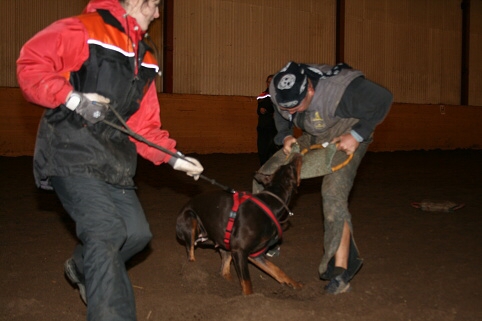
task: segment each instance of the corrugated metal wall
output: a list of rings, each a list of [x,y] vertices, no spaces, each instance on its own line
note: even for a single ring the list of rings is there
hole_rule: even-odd
[[[277,71],[289,60],[304,62],[335,63],[335,16],[336,0],[174,0],[174,46],[173,87],[175,93],[255,96],[263,89],[266,75]],[[365,72],[367,76],[389,88],[394,93],[396,102],[436,104],[459,104],[461,87],[461,0],[346,0],[345,41],[345,61]],[[0,0],[0,86],[16,87],[15,62],[22,44],[35,33],[56,19],[80,13],[89,0],[53,0],[49,1],[23,0]],[[482,5],[482,0],[471,0],[471,18],[469,88],[469,104],[482,107]],[[152,27],[151,34],[159,49],[159,57],[162,57],[162,21],[157,21]]]
[[[47,1],[27,0],[0,0],[0,86],[7,87],[18,87],[16,79],[16,60],[23,44],[36,33],[56,20],[65,17],[79,14],[85,7],[89,0],[76,0],[72,1],[56,0]]]
[[[210,0],[176,0],[174,4],[174,93],[184,93],[221,95],[241,95],[254,96],[264,89],[266,76],[277,71],[290,59],[307,62],[325,61],[333,62],[335,43],[335,1],[331,0]]]
[[[435,103],[460,104],[462,19],[459,0],[367,0],[363,1],[346,0],[346,61],[365,72],[368,77],[383,84],[393,92],[395,101],[409,103]]]

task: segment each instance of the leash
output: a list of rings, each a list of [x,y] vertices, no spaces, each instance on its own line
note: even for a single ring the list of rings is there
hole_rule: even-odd
[[[280,223],[285,223],[289,218],[289,217],[294,215],[294,214],[289,208],[285,202],[277,195],[269,191],[265,190],[262,191],[257,194],[266,194],[271,196],[278,200],[284,207],[287,211],[288,212],[288,216],[285,221],[280,221]]]
[[[109,108],[113,113],[122,125],[120,126],[116,124],[106,120],[102,120],[103,123],[128,135],[134,138],[139,141],[144,143],[151,147],[155,148],[173,157],[180,158],[192,164],[193,164],[185,155],[178,151],[178,153],[174,153],[167,149],[148,140],[144,137],[138,134],[131,129],[124,120],[118,112],[113,107],[109,105]],[[215,180],[204,175],[200,173],[199,177],[209,182],[213,185],[215,185],[227,192],[232,194],[236,193],[234,189],[225,185],[221,184]]]

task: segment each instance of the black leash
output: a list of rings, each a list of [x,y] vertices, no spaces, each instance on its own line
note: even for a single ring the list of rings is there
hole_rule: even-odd
[[[117,119],[121,122],[122,126],[120,126],[104,119],[102,122],[134,138],[139,141],[144,143],[165,153],[177,158],[180,158],[192,164],[193,164],[185,155],[180,152],[174,153],[167,149],[148,140],[142,136],[133,131],[126,123],[119,113],[111,106],[108,108],[113,112]],[[217,186],[229,193],[234,194],[235,190],[232,188],[222,184],[218,183],[216,180],[209,178],[202,174],[200,174],[199,177],[209,182],[213,185]]]
[[[266,194],[271,196],[278,200],[283,206],[287,211],[288,215],[288,217],[283,221],[281,222],[280,220],[280,223],[285,223],[289,218],[289,217],[294,215],[294,214],[289,208],[287,204],[277,195],[269,191],[265,190],[261,191],[257,194]]]

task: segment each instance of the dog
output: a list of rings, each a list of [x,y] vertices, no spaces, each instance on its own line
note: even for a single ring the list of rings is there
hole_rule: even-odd
[[[232,194],[222,190],[203,193],[192,198],[182,209],[177,217],[176,228],[176,236],[185,243],[188,261],[195,261],[194,250],[198,242],[212,241],[220,252],[222,260],[221,267],[221,276],[228,280],[232,280],[230,269],[231,260],[235,267],[241,286],[243,295],[248,295],[253,293],[248,266],[249,261],[279,282],[298,290],[303,286],[288,276],[279,268],[271,262],[267,260],[264,254],[268,248],[279,241],[282,231],[280,222],[286,221],[291,214],[287,206],[300,183],[300,177],[302,158],[301,154],[294,154],[290,162],[282,166],[272,175],[255,174],[255,179],[266,188],[262,191],[256,194],[241,192]]]

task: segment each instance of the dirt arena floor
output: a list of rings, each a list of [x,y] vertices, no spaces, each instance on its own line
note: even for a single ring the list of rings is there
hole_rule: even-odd
[[[219,188],[204,181],[197,182],[165,165],[157,167],[141,159],[136,178],[139,196],[149,220],[154,237],[149,247],[129,262],[129,273],[135,290],[139,320],[230,320],[234,321],[303,320],[389,321],[428,320],[440,321],[463,320],[482,320],[482,168],[482,150],[458,150],[450,151],[368,153],[362,163],[350,201],[356,240],[365,264],[352,282],[352,291],[338,296],[324,296],[322,289],[326,283],[318,279],[317,270],[322,254],[323,236],[320,189],[321,178],[304,180],[291,206],[295,214],[291,219],[292,226],[284,234],[281,256],[271,259],[293,278],[305,284],[302,290],[296,291],[281,285],[251,264],[250,269],[255,294],[247,297],[242,296],[239,282],[227,282],[219,276],[220,256],[213,248],[196,249],[196,263],[187,263],[185,249],[175,238],[175,221],[179,210],[190,197],[203,191]],[[63,274],[63,264],[75,246],[74,225],[53,194],[36,189],[32,180],[32,157],[0,158],[1,185],[0,189],[0,320],[19,321],[85,320],[86,310],[77,293],[68,283]],[[205,175],[238,190],[250,190],[252,173],[258,168],[256,154],[212,155],[196,155],[205,166]],[[463,208],[451,213],[424,212],[411,206],[411,202],[423,199],[448,200],[467,204]]]

